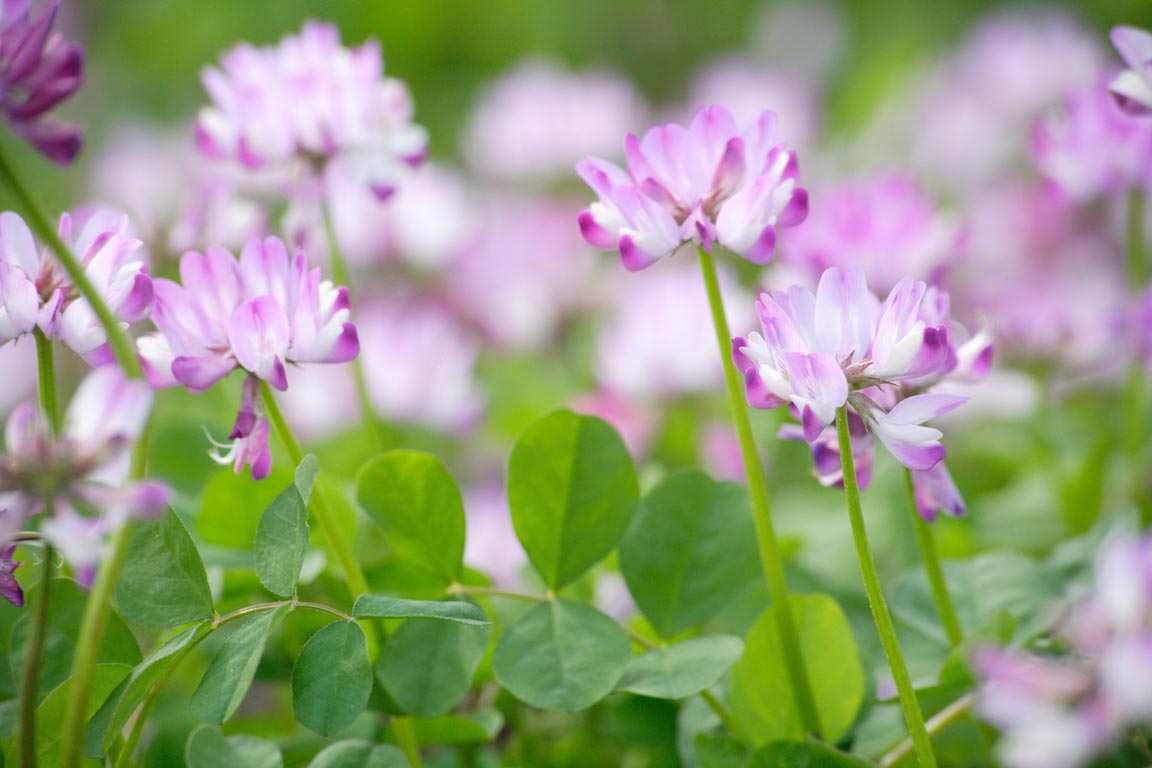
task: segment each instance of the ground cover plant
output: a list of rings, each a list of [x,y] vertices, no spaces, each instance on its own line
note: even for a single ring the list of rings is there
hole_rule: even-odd
[[[1152,297],[1148,190],[1152,180],[1152,35],[1147,10],[1089,23],[1051,6],[988,11],[914,64],[896,89],[868,74],[869,108],[837,87],[854,18],[837,4],[775,3],[741,18],[755,44],[705,64],[662,98],[615,71],[529,57],[482,84],[448,140],[421,117],[422,91],[400,78],[404,57],[382,57],[389,30],[354,39],[331,20],[294,18],[291,30],[244,43],[189,17],[185,40],[209,29],[218,52],[184,88],[198,100],[167,130],[124,113],[108,83],[118,64],[100,23],[138,12],[142,29],[173,9],[4,0],[0,5],[0,372],[0,409],[6,414],[0,487],[0,759],[9,766],[215,766],[849,768],[876,766],[1120,767],[1152,765]],[[607,13],[609,21],[659,18],[640,1]],[[684,0],[664,19],[674,41],[693,2]],[[567,17],[543,4],[506,13]]]

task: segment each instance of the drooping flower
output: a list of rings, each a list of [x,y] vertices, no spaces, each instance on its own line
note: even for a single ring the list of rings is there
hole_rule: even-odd
[[[117,367],[107,366],[93,370],[82,382],[68,408],[59,435],[53,436],[44,416],[34,403],[21,404],[9,418],[6,431],[7,453],[0,457],[0,507],[4,508],[9,522],[19,526],[37,514],[48,512],[39,529],[72,566],[79,579],[89,584],[101,555],[104,538],[131,518],[157,515],[167,505],[168,489],[157,481],[127,482],[129,451],[143,430],[152,406],[152,392],[145,382],[125,379]]]
[[[147,378],[153,386],[183,385],[192,392],[204,392],[237,367],[248,372],[244,400],[230,439],[237,441],[231,452],[218,457],[239,467],[250,462],[255,478],[265,477],[270,466],[267,450],[267,425],[259,415],[254,396],[259,379],[282,391],[288,388],[287,372],[289,364],[346,362],[358,356],[360,346],[356,328],[350,321],[348,290],[321,279],[319,268],[308,269],[304,252],[298,251],[292,258],[280,238],[250,238],[238,261],[228,250],[213,246],[204,253],[190,251],[181,258],[181,284],[166,280],[156,280],[156,308],[152,319],[159,331],[138,340]]]
[[[824,484],[840,484],[838,443],[831,428],[838,408],[848,404],[854,455],[869,467],[867,434],[874,435],[914,476],[933,471],[945,455],[940,432],[925,423],[962,405],[967,397],[925,391],[947,375],[978,377],[987,371],[992,344],[984,333],[969,338],[951,321],[945,297],[933,288],[907,278],[896,285],[883,304],[868,291],[862,271],[842,272],[834,267],[825,272],[815,295],[801,287],[763,295],[757,304],[763,332],[733,339],[734,362],[745,376],[747,398],[754,407],[770,408],[789,405],[800,420],[799,434],[811,445],[818,475]],[[947,511],[962,513],[963,504],[947,491],[940,469],[931,474],[919,476],[926,504],[929,496]],[[788,428],[782,436],[796,437],[796,428]],[[920,509],[930,519],[936,511]]]
[[[201,110],[197,120],[197,147],[208,158],[237,161],[250,170],[294,162],[323,163],[337,156],[347,161],[361,180],[381,201],[391,195],[406,168],[418,163],[426,155],[427,133],[412,122],[413,104],[407,88],[401,81],[383,76],[384,67],[379,44],[373,39],[354,49],[342,46],[336,26],[309,20],[298,35],[286,36],[277,46],[260,48],[244,43],[223,54],[220,68],[206,68],[202,78],[213,104]]]
[[[83,50],[79,44],[66,41],[52,29],[59,6],[59,0],[51,0],[37,18],[31,18],[30,0],[5,0],[0,7],[0,104],[12,129],[51,161],[61,164],[72,163],[81,148],[81,130],[78,126],[61,123],[46,117],[50,110],[78,90],[83,81]]]
[[[1152,179],[1152,122],[1131,119],[1099,83],[1069,95],[1063,111],[1049,114],[1038,123],[1033,134],[1032,151],[1037,165],[1044,176],[1073,201],[1079,202],[1121,193],[1134,186],[1147,186]]]
[[[975,712],[1003,731],[998,748],[1004,764],[1010,768],[1078,768],[1109,749],[1127,730],[1152,724],[1152,541],[1148,535],[1117,534],[1106,539],[1097,553],[1094,580],[1090,594],[1072,609],[1056,629],[1068,650],[1064,656],[1041,656],[1022,650],[985,649],[975,658],[982,679]]]
[[[1146,116],[1152,113],[1152,35],[1146,31],[1126,26],[1118,26],[1113,28],[1110,36],[1114,46],[1128,67],[1110,82],[1109,89],[1118,106],[1126,113],[1133,116]]]
[[[58,339],[95,366],[112,360],[105,330],[87,300],[82,297],[49,248],[38,246],[25,222],[16,213],[0,212],[0,345],[39,328],[48,338]],[[60,217],[59,237],[75,256],[89,279],[114,315],[125,323],[136,322],[148,316],[153,304],[153,285],[141,256],[141,241],[126,236],[128,217],[97,210],[76,233],[72,216],[66,212]]]
[[[606,71],[569,72],[548,61],[530,60],[522,63],[483,92],[470,118],[463,144],[463,152],[470,166],[488,176],[503,179],[547,180],[567,173],[579,159],[588,155],[604,156],[615,151],[621,135],[642,119],[645,109],[641,97],[627,80]]]
[[[25,599],[22,589],[14,574],[16,569],[23,565],[23,562],[14,560],[15,544],[11,544],[0,553],[0,596],[16,607],[23,607]]]
[[[879,291],[891,290],[904,276],[935,283],[941,279],[957,255],[960,238],[957,223],[937,208],[920,189],[913,177],[899,174],[888,174],[870,178],[846,181],[813,193],[817,201],[803,227],[798,227],[781,249],[781,262],[797,268],[814,282],[830,267],[863,269],[872,287]]]
[[[683,243],[692,242],[710,250],[715,242],[755,263],[764,264],[773,259],[778,229],[798,225],[807,216],[807,192],[797,184],[798,167],[795,154],[774,138],[776,115],[764,110],[741,131],[724,106],[700,108],[689,126],[673,123],[649,129],[641,140],[629,133],[625,139],[626,170],[602,159],[590,158],[579,163],[576,170],[600,198],[579,216],[580,229],[588,243],[606,250],[618,249],[625,268],[640,270],[675,252]]]

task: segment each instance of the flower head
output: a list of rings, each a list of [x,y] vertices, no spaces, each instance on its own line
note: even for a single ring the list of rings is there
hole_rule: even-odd
[[[51,109],[78,90],[83,81],[83,51],[79,44],[67,41],[51,30],[59,7],[59,0],[51,0],[37,18],[32,19],[29,0],[4,0],[0,6],[0,104],[13,130],[51,161],[62,164],[72,163],[81,147],[81,128],[57,122],[45,116]]]
[[[143,430],[152,406],[152,392],[144,382],[125,379],[115,366],[95,369],[83,380],[69,407],[59,434],[54,436],[42,413],[33,403],[26,403],[13,410],[6,427],[7,453],[0,457],[0,502],[10,523],[20,525],[30,517],[48,510],[40,529],[72,565],[82,581],[90,581],[100,557],[104,537],[131,518],[157,515],[167,503],[168,490],[156,482],[126,482],[128,453]]]
[[[382,200],[391,195],[405,167],[418,163],[426,153],[427,136],[424,129],[412,123],[413,104],[409,93],[403,82],[382,76],[384,67],[379,44],[372,39],[356,49],[343,47],[335,26],[309,20],[298,35],[285,37],[277,46],[260,48],[244,43],[223,54],[220,68],[207,68],[202,78],[213,104],[201,110],[197,122],[197,146],[209,158],[235,160],[251,170],[294,161],[323,162],[334,157],[353,158],[361,180]]]
[[[649,129],[641,140],[631,133],[625,139],[626,170],[596,157],[579,162],[576,170],[600,198],[578,217],[586,241],[604,250],[618,249],[626,269],[640,270],[671,254],[688,241],[710,250],[715,241],[755,263],[766,264],[774,255],[778,229],[802,223],[807,214],[807,192],[798,185],[796,155],[774,139],[776,115],[765,110],[741,130],[725,107],[713,106],[699,109],[689,126],[673,123]]]
[[[1131,119],[1100,84],[1070,94],[1063,111],[1048,115],[1038,123],[1033,134],[1032,151],[1038,167],[1045,177],[1073,201],[1081,201],[1121,193],[1131,186],[1146,186],[1152,179],[1152,122]]]
[[[959,232],[956,223],[937,209],[910,176],[891,174],[868,179],[846,181],[817,194],[818,200],[804,226],[798,228],[781,250],[782,262],[796,267],[816,280],[830,267],[862,269],[876,290],[890,290],[905,276],[936,282],[958,254]]]
[[[0,343],[6,343],[38,328],[49,338],[58,339],[93,364],[102,364],[112,359],[106,333],[89,303],[80,294],[49,249],[38,247],[26,223],[15,212],[0,213]],[[106,211],[97,211],[76,231],[72,216],[66,213],[61,216],[59,227],[60,238],[73,253],[113,314],[126,323],[138,321],[148,316],[153,304],[153,285],[141,256],[141,242],[127,236],[128,218]]]
[[[798,286],[763,296],[757,304],[763,332],[733,339],[734,362],[745,377],[747,398],[754,407],[767,408],[789,405],[800,420],[800,428],[788,427],[781,435],[786,438],[801,437],[811,445],[818,475],[824,484],[841,484],[838,445],[831,427],[838,409],[847,404],[854,456],[868,467],[871,463],[869,435],[874,435],[902,464],[911,469],[922,499],[921,512],[929,520],[938,508],[961,515],[965,507],[943,469],[936,469],[945,455],[940,431],[925,423],[964,404],[966,397],[926,391],[946,377],[975,380],[988,371],[992,343],[983,332],[971,337],[950,319],[947,296],[921,282],[903,279],[882,303],[869,292],[862,272],[831,268],[823,274],[816,294]]]
[[[1146,116],[1152,113],[1152,34],[1140,29],[1118,25],[1111,31],[1111,41],[1128,67],[1113,79],[1109,85],[1109,91],[1119,107],[1128,114],[1134,116]]]
[[[182,283],[156,280],[156,309],[152,319],[159,331],[138,340],[147,378],[153,386],[183,385],[192,392],[204,392],[237,367],[248,372],[244,400],[230,440],[246,442],[233,444],[232,451],[218,458],[239,468],[249,462],[257,478],[268,475],[267,424],[261,426],[255,401],[260,380],[282,391],[288,388],[287,369],[292,363],[337,363],[351,360],[359,354],[360,346],[356,328],[350,321],[348,290],[321,279],[319,268],[308,269],[303,251],[290,258],[280,238],[250,238],[238,260],[224,248],[210,247],[205,253],[189,252],[182,257],[180,268]]]
[[[23,607],[25,598],[22,589],[14,574],[16,569],[24,564],[20,561],[14,561],[15,543],[5,548],[0,555],[0,596],[16,607]]]

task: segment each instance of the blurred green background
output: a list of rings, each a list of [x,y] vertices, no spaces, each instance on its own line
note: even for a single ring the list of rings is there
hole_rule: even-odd
[[[547,56],[577,67],[597,65],[629,74],[656,105],[678,100],[694,70],[717,55],[730,52],[771,53],[756,50],[764,17],[778,3],[743,0],[377,0],[69,0],[73,30],[89,44],[89,84],[65,113],[83,115],[95,141],[109,123],[131,116],[184,123],[204,101],[198,71],[239,40],[270,45],[311,17],[336,21],[348,43],[374,36],[382,42],[388,74],[407,80],[416,98],[418,119],[430,129],[434,155],[449,157],[478,87],[526,55]],[[1102,32],[1118,22],[1152,28],[1152,3],[1147,0],[1082,0],[1076,3],[1009,3],[980,0],[831,0],[811,3],[831,9],[841,17],[843,38],[831,85],[830,124],[834,131],[858,125],[883,91],[927,62],[935,52],[959,39],[973,19],[1000,8],[1067,10]]]

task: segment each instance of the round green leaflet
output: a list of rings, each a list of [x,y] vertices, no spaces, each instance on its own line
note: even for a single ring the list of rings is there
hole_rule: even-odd
[[[627,635],[614,620],[590,606],[562,599],[555,599],[539,603],[513,623],[502,635],[494,651],[493,668],[497,681],[520,700],[538,708],[573,712],[590,706],[609,694],[617,684],[630,657],[631,646]]]
[[[611,552],[623,536],[639,494],[638,483],[631,456],[616,431],[603,420],[559,409],[538,420],[521,436],[511,453],[508,476],[509,502],[514,529],[531,562],[553,591],[575,580]]]

